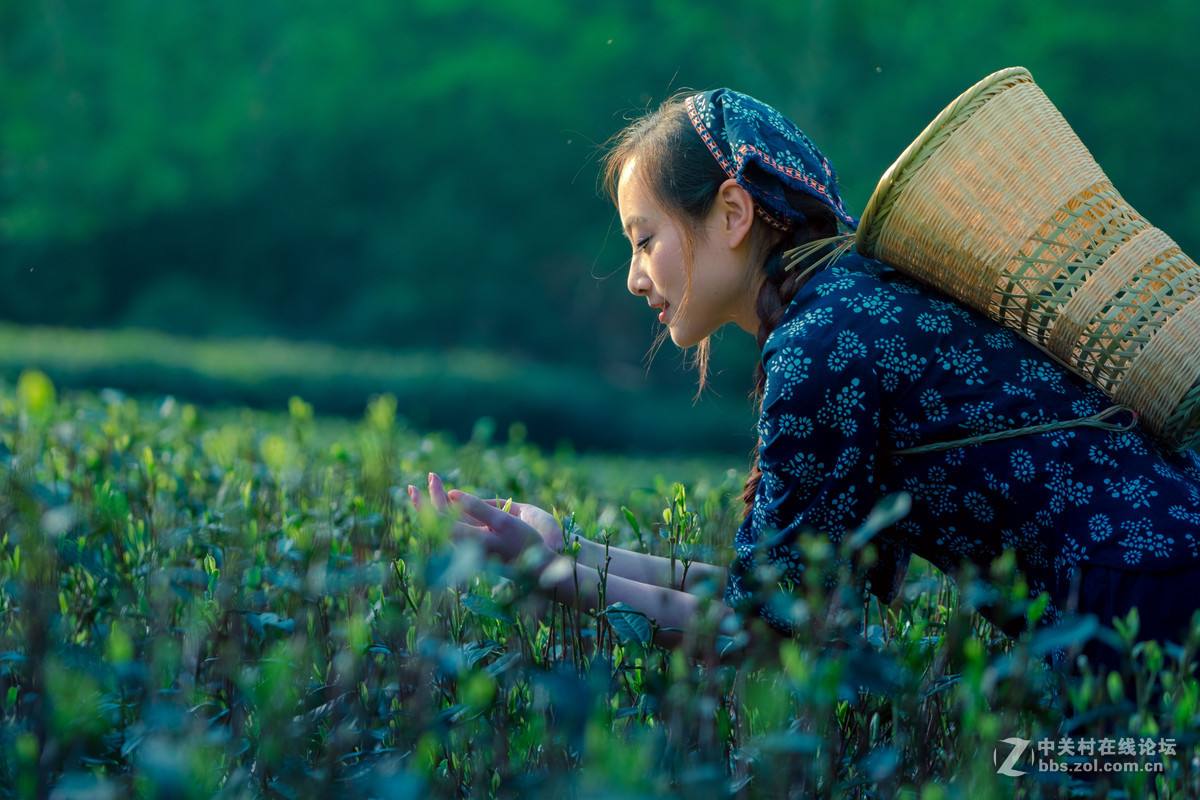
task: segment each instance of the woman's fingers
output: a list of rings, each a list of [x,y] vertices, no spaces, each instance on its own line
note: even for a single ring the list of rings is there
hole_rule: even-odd
[[[512,500],[511,498],[493,498],[484,500],[487,504],[503,510],[507,504],[508,508],[507,513],[517,517],[523,504]]]
[[[413,502],[413,510],[420,511],[424,500],[421,500],[421,491],[410,483],[408,484],[408,499]],[[480,530],[479,525],[473,525],[474,530]],[[446,503],[446,507],[449,507],[449,499]],[[432,498],[433,493],[431,490],[430,494]]]
[[[443,511],[448,505],[449,501],[440,478],[436,473],[430,472],[428,477],[430,496],[436,508]],[[489,498],[482,501],[489,505],[502,510],[507,506],[509,515],[518,516],[523,504],[515,501],[510,498]],[[407,484],[407,493],[415,508],[420,508],[422,503],[419,490],[411,484]],[[439,499],[445,501],[439,504]]]
[[[464,523],[475,522],[479,525],[468,525],[478,532],[480,525],[485,526],[509,516],[518,518],[524,504],[514,501],[510,498],[494,498],[482,499],[466,493],[460,493],[460,497],[468,497],[471,501],[458,504]],[[441,512],[447,510],[452,502],[439,475],[431,471],[428,475],[429,494],[434,507]],[[413,484],[408,484],[407,492],[414,509],[421,510],[424,502],[418,489]],[[491,512],[479,512],[485,505]]]
[[[451,536],[456,544],[468,540],[477,541],[488,553],[499,553],[502,549],[495,533],[485,528],[470,525],[460,521],[456,521],[451,528]]]
[[[448,506],[448,499],[439,475],[431,471],[428,476],[430,494],[435,507],[440,511],[444,511]]]
[[[460,521],[455,521],[452,525],[450,533],[452,537],[455,541],[461,541],[465,539],[470,539],[481,540],[485,537],[494,535],[489,530]]]
[[[451,490],[448,496],[449,501],[454,503],[465,513],[489,526],[494,530],[499,531],[506,529],[513,523],[513,517],[509,513],[470,494],[459,490]]]

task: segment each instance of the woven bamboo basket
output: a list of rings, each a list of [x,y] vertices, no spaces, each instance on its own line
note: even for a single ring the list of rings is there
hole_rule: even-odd
[[[1112,400],[1136,411],[1144,427],[1170,449],[1196,448],[1200,440],[1200,269],[1167,234],[1151,224],[1123,199],[1063,117],[1023,67],[1011,67],[988,75],[949,104],[885,172],[864,210],[853,242],[857,250],[939,289],[1020,334],[1070,370],[1103,390]]]

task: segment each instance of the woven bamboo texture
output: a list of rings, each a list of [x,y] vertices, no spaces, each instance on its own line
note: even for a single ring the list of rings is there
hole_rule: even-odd
[[[1200,269],[1165,232],[1150,224],[1119,193],[1069,125],[1024,67],[1011,67],[989,75],[949,104],[883,175],[862,216],[854,241],[857,250],[938,288],[1020,334],[1065,367],[1103,390],[1113,401],[1136,409],[1145,428],[1170,449],[1196,448],[1200,440]]]

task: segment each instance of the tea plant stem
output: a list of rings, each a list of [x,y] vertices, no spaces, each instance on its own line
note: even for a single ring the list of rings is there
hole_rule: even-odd
[[[701,584],[713,582],[720,591],[726,582],[726,570],[722,567],[694,560],[690,562],[691,569],[685,569],[682,581],[675,580],[674,558],[640,553],[580,537],[579,542],[581,546],[578,558],[581,564],[598,568],[608,560],[612,574],[641,583],[693,593]]]

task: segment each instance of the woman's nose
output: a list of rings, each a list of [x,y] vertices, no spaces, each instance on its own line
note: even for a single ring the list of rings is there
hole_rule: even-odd
[[[627,287],[630,292],[636,296],[640,296],[647,293],[650,287],[650,282],[648,277],[645,273],[640,271],[632,262],[627,280]]]

